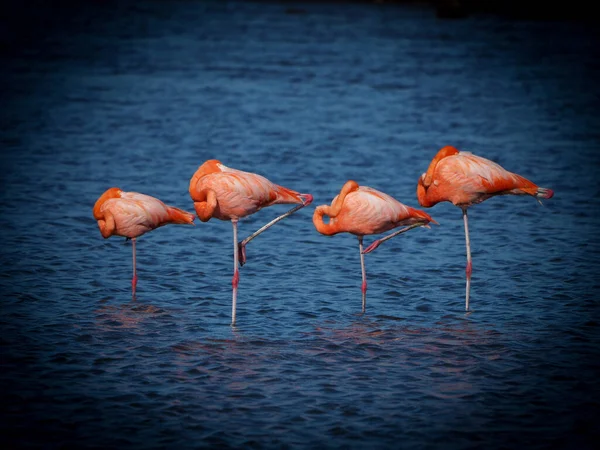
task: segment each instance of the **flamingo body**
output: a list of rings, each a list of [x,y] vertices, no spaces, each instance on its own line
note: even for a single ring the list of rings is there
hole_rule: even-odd
[[[217,160],[208,160],[199,167],[190,180],[189,192],[199,219],[204,222],[208,221],[213,217],[222,220],[230,220],[233,227],[234,253],[234,272],[232,280],[232,325],[235,325],[236,317],[237,291],[239,283],[239,273],[238,264],[243,265],[246,261],[246,247],[247,243],[279,221],[287,217],[299,209],[311,203],[314,198],[309,194],[303,194],[273,183],[266,178],[257,174],[229,168]],[[276,204],[294,204],[298,205],[265,225],[242,241],[238,243],[237,232],[237,224],[239,219],[255,213],[261,209]]]
[[[440,149],[432,160],[426,172],[422,174],[418,181],[417,188],[417,198],[421,206],[430,207],[440,202],[447,201],[452,203],[462,209],[465,232],[467,258],[466,273],[466,295],[465,302],[467,312],[469,309],[469,302],[472,267],[467,211],[468,207],[482,202],[494,196],[503,195],[530,195],[539,200],[553,197],[553,190],[546,188],[542,188],[520,175],[508,171],[496,163],[468,152],[460,151],[450,145]]]
[[[212,217],[222,220],[238,219],[252,214],[263,208],[276,204],[308,204],[308,196],[312,202],[312,196],[296,192],[273,183],[266,178],[260,175],[230,168],[215,160],[209,160],[202,165],[193,176],[190,182],[189,191],[200,219],[207,222]],[[210,192],[213,191],[216,202],[213,207]]]
[[[154,229],[170,223],[185,224],[193,224],[194,215],[175,207],[169,206],[154,197],[134,192],[125,192],[117,188],[110,188],[99,198],[94,207],[93,213],[103,237],[107,238],[114,235],[130,238],[136,238]]]
[[[539,187],[527,179],[519,175],[508,171],[493,161],[475,155],[470,152],[460,151],[453,147],[447,146],[440,150],[426,171],[419,180],[417,191],[417,198],[422,207],[430,207],[442,201],[448,201],[459,207],[467,207],[481,202],[491,197],[499,195],[528,195],[540,198],[550,198],[554,195],[552,190]]]
[[[137,283],[135,245],[136,238],[152,230],[167,224],[193,224],[194,215],[178,208],[167,205],[156,198],[147,195],[134,192],[125,192],[118,188],[114,187],[104,192],[96,202],[93,209],[93,215],[97,222],[101,233],[104,239],[114,235],[132,239],[133,245],[133,273],[132,286],[134,296]]]
[[[382,233],[401,226],[407,226],[419,222],[427,223],[433,220],[428,214],[405,205],[387,194],[367,186],[359,186],[355,181],[349,181],[351,187],[357,186],[345,194],[343,192],[334,198],[331,206],[317,207],[313,216],[313,223],[319,232],[326,235],[332,235],[343,232],[347,232],[358,236],[362,236]],[[324,224],[323,215],[329,215],[329,224]],[[336,214],[331,210],[339,203],[339,210]]]
[[[317,207],[313,215],[313,223],[318,232],[328,236],[346,232],[356,235],[359,241],[359,249],[361,258],[363,305],[363,311],[365,310],[367,285],[364,255],[374,250],[384,241],[417,226],[427,226],[430,222],[437,223],[425,212],[412,208],[401,203],[389,195],[367,186],[359,186],[354,180],[349,180],[343,186],[339,195],[335,197],[330,205],[322,205]],[[382,233],[398,227],[406,227],[372,243],[367,249],[363,250],[363,236]],[[324,215],[330,217],[327,224],[324,220]]]

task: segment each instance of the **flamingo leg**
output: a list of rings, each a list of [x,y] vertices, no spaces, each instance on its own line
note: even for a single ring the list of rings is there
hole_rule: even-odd
[[[466,311],[469,311],[469,302],[471,279],[472,269],[472,265],[470,243],[469,232],[468,227],[467,208],[462,208],[465,232],[466,244],[467,261],[466,272],[466,298],[465,303],[466,307]]]
[[[360,256],[361,261],[362,283],[361,289],[362,293],[362,312],[364,313],[366,309],[366,297],[367,287],[366,272],[364,255],[363,246],[363,236],[358,236]]]
[[[308,194],[302,194],[307,196],[309,198],[307,200],[291,209],[285,213],[279,216],[263,226],[255,232],[253,233],[238,244],[239,250],[239,262],[240,266],[244,265],[246,261],[246,253],[245,248],[248,243],[253,239],[266,230],[278,222],[284,219],[300,209],[308,205],[312,202],[312,196],[308,196]]]
[[[389,235],[379,239],[375,241],[364,250],[364,254],[370,253],[371,252],[377,248],[380,244],[390,239],[411,229],[420,226],[422,226],[422,224],[414,224],[412,225],[411,225],[394,232]]]
[[[133,267],[132,288],[132,294],[134,298],[136,294],[136,289],[138,277],[137,278],[136,267],[136,238],[132,238],[132,261]]]
[[[236,316],[237,292],[239,281],[238,257],[239,258],[238,252],[237,231],[237,227],[238,219],[232,219],[233,232],[234,260],[234,274],[232,280],[232,321],[231,326],[235,326]]]

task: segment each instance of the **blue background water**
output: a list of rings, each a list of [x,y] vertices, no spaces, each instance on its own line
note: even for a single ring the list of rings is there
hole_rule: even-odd
[[[146,447],[282,447],[409,448],[590,447],[598,437],[600,320],[598,295],[600,182],[596,172],[599,160],[599,35],[592,24],[563,21],[509,21],[499,16],[474,16],[458,21],[436,19],[432,8],[363,5],[284,5],[283,3],[179,2],[92,3],[63,9],[61,19],[3,47],[1,79],[1,332],[2,440],[10,446]],[[205,159],[215,158],[232,167],[263,174],[278,184],[315,195],[315,205],[329,203],[348,178],[384,191],[409,205],[416,206],[415,183],[439,148],[447,143],[489,158],[557,193],[541,207],[532,198],[497,197],[469,210],[474,265],[471,315],[464,314],[464,235],[460,210],[446,202],[428,210],[441,226],[415,230],[387,242],[366,258],[369,283],[367,313],[361,316],[360,263],[355,236],[323,237],[310,222],[314,206],[301,211],[251,242],[241,275],[237,328],[229,327],[232,263],[231,224],[214,220],[191,227],[167,226],[138,239],[138,298],[131,301],[131,245],[120,238],[102,239],[91,212],[95,199],[110,186],[147,193],[179,207],[194,210],[187,191],[190,176]],[[240,222],[241,238],[286,209],[277,205]]]

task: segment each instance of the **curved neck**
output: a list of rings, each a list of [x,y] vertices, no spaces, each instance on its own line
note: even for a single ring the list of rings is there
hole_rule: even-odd
[[[110,211],[106,211],[103,215],[103,219],[98,219],[98,226],[103,237],[106,238],[110,237],[116,230],[116,225],[114,217]]]
[[[313,215],[313,223],[318,232],[325,235],[332,235],[341,232],[336,224],[336,218],[341,211],[346,197],[348,194],[359,189],[358,183],[352,180],[348,180],[342,188],[339,195],[335,197],[331,205],[332,206],[322,205],[317,207]],[[329,217],[329,223],[324,223],[323,218],[324,214]]]
[[[313,217],[313,223],[317,231],[322,234],[330,236],[331,235],[336,234],[337,231],[331,221],[332,220],[328,213],[329,207],[330,206],[323,205],[316,207]],[[330,223],[324,223],[323,218],[324,215],[328,215],[330,218]]]
[[[217,200],[216,193],[211,189],[209,190],[200,192],[200,195],[195,199],[194,203],[194,207],[198,217],[202,222],[208,221],[212,216],[216,208],[217,204]]]
[[[427,189],[433,181],[433,175],[436,167],[439,162],[444,158],[459,153],[459,152],[455,147],[449,146],[441,148],[431,162],[427,170],[426,175],[424,181],[424,185]]]
[[[427,194],[427,189],[424,184],[424,180],[421,176],[418,181],[417,192],[417,199],[420,205],[424,207],[429,207],[433,206],[434,203],[429,200]]]

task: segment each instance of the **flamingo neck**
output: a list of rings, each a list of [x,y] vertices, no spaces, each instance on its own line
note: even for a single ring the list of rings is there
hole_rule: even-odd
[[[424,207],[431,207],[436,203],[431,201],[428,197],[428,190],[424,183],[423,177],[420,177],[418,182],[417,191],[417,199],[420,205]]]
[[[455,147],[451,146],[446,146],[439,150],[438,152],[431,162],[428,168],[423,181],[426,188],[430,186],[433,181],[433,176],[437,165],[440,161],[446,157],[454,155],[460,153]]]
[[[208,192],[201,192],[201,198],[194,202],[194,207],[198,217],[202,222],[206,222],[212,217],[215,210],[217,206],[217,198],[215,192],[212,190],[208,190]]]
[[[317,231],[322,234],[330,236],[338,232],[335,226],[331,217],[329,223],[325,223],[323,219],[324,215],[328,215],[327,212],[328,207],[325,205],[321,205],[316,208],[313,217],[313,223]]]

